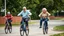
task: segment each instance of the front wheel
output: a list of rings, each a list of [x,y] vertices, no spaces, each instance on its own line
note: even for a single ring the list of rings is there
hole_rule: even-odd
[[[46,34],[48,34],[48,26],[46,29]]]
[[[24,31],[22,30],[20,30],[20,36],[24,36]]]
[[[43,28],[43,34],[45,34],[45,28]]]
[[[26,36],[28,36],[29,32],[29,29],[26,29]]]
[[[8,26],[6,26],[5,28],[5,32],[7,35],[8,31]]]
[[[44,25],[43,30],[43,34],[48,34],[48,27],[45,27]]]
[[[12,27],[9,27],[9,33],[13,32],[12,31]]]

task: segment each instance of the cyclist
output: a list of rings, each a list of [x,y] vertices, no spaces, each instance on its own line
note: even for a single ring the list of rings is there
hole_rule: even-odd
[[[23,9],[18,15],[18,16],[22,16],[21,25],[24,21],[26,24],[26,29],[28,29],[28,24],[30,14],[31,16],[31,12],[30,12],[25,8],[27,7],[23,7]],[[22,29],[22,26],[21,27]]]
[[[12,23],[12,17],[13,17],[11,13],[9,12],[7,12],[6,16],[4,16],[6,20],[6,25],[7,23],[7,21],[12,28],[12,26],[11,21]]]
[[[44,25],[46,25],[45,28],[47,26],[48,28],[48,22],[47,21],[49,20],[49,16],[52,14],[48,13],[48,12],[46,8],[43,8],[41,13],[39,14],[40,20],[40,28],[42,28],[42,23],[44,20]]]

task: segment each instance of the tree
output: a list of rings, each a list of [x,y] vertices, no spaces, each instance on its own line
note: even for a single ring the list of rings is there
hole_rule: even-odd
[[[7,7],[7,11],[10,11],[12,13],[12,15],[16,16],[22,9],[25,6],[27,7],[27,9],[30,9],[33,15],[31,16],[32,17],[32,19],[39,19],[39,17],[38,16],[41,11],[42,8],[44,8],[44,7],[47,8],[48,12],[50,12],[51,14],[54,14],[54,12],[53,11],[55,11],[55,12],[58,10],[58,11],[64,10],[64,0],[8,0],[6,1],[7,2],[7,6],[6,7]],[[0,0],[0,5],[3,4],[4,5],[4,0]],[[3,1],[3,2],[1,3],[1,1]],[[1,6],[0,7],[1,7]]]

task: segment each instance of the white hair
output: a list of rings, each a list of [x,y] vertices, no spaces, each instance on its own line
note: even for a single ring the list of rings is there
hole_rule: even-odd
[[[7,12],[7,14],[10,14],[10,12]]]
[[[48,11],[46,10],[48,9],[44,8],[41,10],[45,10]]]
[[[26,7],[23,7],[23,9],[26,9]]]

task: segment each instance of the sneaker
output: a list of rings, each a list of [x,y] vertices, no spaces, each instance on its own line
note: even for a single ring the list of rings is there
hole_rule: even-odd
[[[41,28],[43,27],[38,27]]]
[[[45,32],[42,33],[45,35]]]

